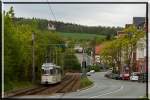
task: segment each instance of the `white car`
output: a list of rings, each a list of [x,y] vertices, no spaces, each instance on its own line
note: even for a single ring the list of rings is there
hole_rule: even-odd
[[[89,72],[85,73],[89,76],[91,76],[91,72]]]
[[[94,73],[95,73],[95,70],[92,70],[89,72]]]
[[[91,70],[85,74],[89,75],[87,76],[92,76],[90,75],[95,73],[95,70]]]
[[[137,72],[133,72],[132,74],[131,72],[130,80],[133,81],[138,81],[139,77],[139,74],[141,73]]]

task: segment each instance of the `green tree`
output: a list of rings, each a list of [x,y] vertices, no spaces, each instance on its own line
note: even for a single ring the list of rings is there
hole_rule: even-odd
[[[140,38],[144,37],[145,33],[143,30],[139,30],[134,26],[132,26],[123,30],[126,34],[126,35],[110,41],[106,42],[103,43],[104,47],[103,50],[100,55],[101,55],[101,56],[104,61],[105,62],[110,65],[116,69],[117,66],[119,69],[120,70],[122,59],[121,60],[122,56],[124,58],[124,62],[122,63],[128,64],[130,71],[131,73],[131,69],[133,69],[134,65],[135,67],[133,60],[134,62],[133,56],[132,56],[135,51],[136,53],[136,46],[137,42]],[[129,33],[132,33],[132,35],[127,34]]]
[[[45,61],[45,55],[49,46],[49,44],[63,44],[65,43],[63,39],[55,32],[52,32],[47,30],[43,30],[38,28],[38,23],[37,19],[34,18],[28,22],[24,21],[24,19],[22,18],[19,23],[13,18],[14,14],[13,8],[11,6],[10,11],[9,11],[5,14],[4,15],[4,57],[4,80],[5,86],[4,88],[5,90],[14,88],[16,82],[30,82],[32,78],[32,56],[31,58],[32,52],[32,32],[35,32],[35,61],[36,77],[36,81],[38,81],[40,80],[41,70],[41,66]]]

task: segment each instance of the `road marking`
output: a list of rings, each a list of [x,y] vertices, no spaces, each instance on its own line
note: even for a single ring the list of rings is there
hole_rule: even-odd
[[[103,94],[95,96],[89,97],[92,98],[93,98],[106,95],[114,93],[119,91],[125,87],[121,86],[120,88],[116,90],[111,92],[107,92]]]

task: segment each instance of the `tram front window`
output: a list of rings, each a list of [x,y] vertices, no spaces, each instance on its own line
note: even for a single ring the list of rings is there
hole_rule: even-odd
[[[55,74],[55,70],[53,69],[51,69],[50,72],[51,75]]]
[[[42,74],[49,74],[50,73],[49,70],[42,69]]]

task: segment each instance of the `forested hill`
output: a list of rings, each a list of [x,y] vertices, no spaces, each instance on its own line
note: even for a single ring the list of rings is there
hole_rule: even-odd
[[[78,33],[88,33],[93,34],[108,35],[115,35],[117,31],[121,30],[123,28],[119,27],[112,27],[96,26],[87,26],[75,24],[70,23],[66,23],[58,21],[51,21],[50,20],[51,24],[55,25],[56,29],[56,31],[63,32]],[[47,30],[48,20],[42,19],[36,19],[38,23],[38,27],[42,30]],[[32,19],[19,18],[15,18],[15,21],[21,24],[22,23],[31,23]]]

